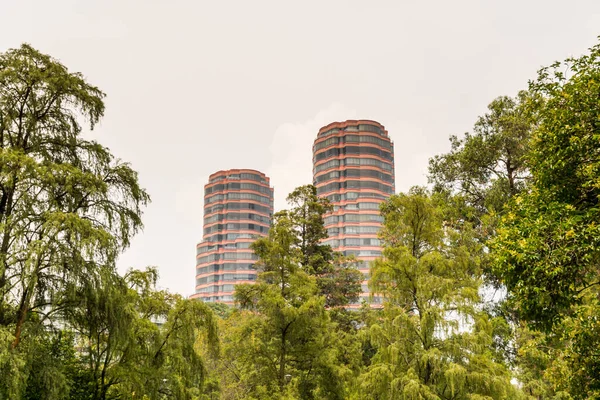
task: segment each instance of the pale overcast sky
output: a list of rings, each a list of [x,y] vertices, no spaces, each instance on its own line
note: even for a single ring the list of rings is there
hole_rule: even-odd
[[[107,93],[105,118],[92,134],[118,157],[131,163],[154,200],[144,213],[145,228],[119,262],[119,269],[157,265],[161,273],[160,285],[185,295],[193,293],[195,266],[195,246],[202,236],[203,186],[210,174],[220,169],[251,168],[266,172],[275,188],[276,208],[283,208],[286,194],[297,186],[311,182],[311,147],[318,128],[332,121],[350,119],[374,119],[385,125],[395,145],[396,189],[401,192],[416,184],[425,184],[428,158],[448,149],[448,136],[467,131],[492,99],[500,95],[516,95],[540,67],[572,55],[580,55],[596,42],[600,31],[600,1],[511,0],[365,1],[274,1],[30,0],[0,0],[0,52],[26,42],[63,62],[72,71],[79,71]]]

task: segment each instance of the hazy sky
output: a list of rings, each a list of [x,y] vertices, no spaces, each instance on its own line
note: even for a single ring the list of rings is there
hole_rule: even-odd
[[[131,163],[154,200],[144,213],[145,228],[119,262],[119,269],[157,265],[161,271],[160,285],[188,296],[194,290],[195,246],[202,236],[203,186],[210,174],[220,169],[251,168],[266,172],[275,188],[276,208],[283,208],[286,194],[297,186],[311,182],[311,147],[318,128],[332,121],[350,119],[374,119],[385,125],[395,145],[396,189],[401,192],[416,184],[425,184],[428,158],[448,149],[448,135],[465,133],[494,97],[517,94],[541,66],[587,51],[600,33],[600,1],[509,0],[449,1],[264,1],[38,0],[0,0],[0,52],[26,42],[60,60],[73,71],[79,71],[107,93],[105,118],[91,135],[109,148],[118,157]]]

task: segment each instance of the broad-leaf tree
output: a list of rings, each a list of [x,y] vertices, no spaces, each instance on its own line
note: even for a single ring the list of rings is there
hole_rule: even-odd
[[[434,185],[437,191],[444,190],[464,196],[468,204],[481,213],[492,211],[500,212],[508,199],[522,190],[529,173],[526,157],[528,153],[530,134],[535,125],[535,107],[530,93],[523,91],[515,98],[505,96],[496,98],[488,106],[488,112],[479,118],[475,124],[472,133],[465,133],[464,137],[450,136],[451,152],[431,158],[429,168],[429,179]]]
[[[600,192],[600,138],[598,96],[600,92],[600,45],[596,45],[584,56],[567,60],[542,69],[530,88],[539,98],[539,125],[533,135],[529,159],[532,178],[529,190],[516,197],[504,218],[493,248],[496,271],[508,289],[509,298],[521,317],[533,327],[548,332],[553,342],[559,341],[565,347],[562,356],[552,357],[557,362],[562,362],[563,367],[553,369],[561,372],[554,374],[558,386],[566,390],[575,398],[592,398],[600,395],[600,359],[598,334],[600,327],[598,320],[600,313],[599,295],[600,227],[598,223],[600,216],[599,198]]]

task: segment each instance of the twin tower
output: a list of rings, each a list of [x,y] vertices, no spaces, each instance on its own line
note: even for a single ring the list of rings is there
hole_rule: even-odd
[[[383,125],[371,120],[350,120],[343,122],[334,122],[320,129],[313,146],[313,183],[317,189],[317,194],[330,200],[334,209],[324,216],[328,237],[324,242],[345,255],[354,255],[359,261],[359,268],[364,276],[361,299],[369,302],[368,288],[369,262],[382,255],[378,233],[383,222],[379,212],[379,205],[394,193],[395,187],[393,145]],[[234,169],[213,173],[205,187],[203,241],[197,245],[195,293],[192,297],[208,302],[218,302],[233,304],[234,286],[239,283],[250,283],[256,280],[257,271],[254,266],[257,258],[249,247],[257,236],[267,236],[273,210],[273,189],[267,176],[259,171],[248,169]],[[374,298],[371,302],[378,302],[380,298]]]

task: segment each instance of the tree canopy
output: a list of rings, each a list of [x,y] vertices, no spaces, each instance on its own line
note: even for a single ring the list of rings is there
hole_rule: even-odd
[[[377,350],[370,366],[362,377],[363,398],[387,399],[391,398],[466,399],[475,395],[495,399],[517,399],[517,390],[510,382],[511,374],[501,360],[495,360],[492,348],[494,322],[476,307],[479,303],[480,269],[477,249],[480,245],[474,238],[471,228],[452,218],[453,213],[448,213],[442,197],[432,196],[421,188],[414,188],[407,194],[395,195],[381,207],[385,221],[381,236],[384,241],[384,257],[373,264],[370,283],[372,290],[382,294],[386,300],[381,321],[372,325],[368,331]]]
[[[592,398],[600,395],[600,363],[597,352],[600,308],[598,303],[599,259],[598,203],[599,187],[598,174],[600,163],[596,155],[600,150],[600,135],[597,124],[600,115],[597,100],[600,89],[600,48],[597,44],[587,55],[554,64],[541,70],[537,79],[531,82],[529,89],[537,95],[539,123],[533,134],[528,155],[531,173],[531,181],[527,189],[512,201],[493,242],[495,269],[507,287],[509,299],[521,317],[533,328],[544,330],[557,345],[553,346],[553,380],[558,388],[565,390],[574,398]]]
[[[0,54],[0,376],[0,398],[91,399],[121,398],[135,394],[157,398],[162,391],[171,398],[187,399],[203,385],[203,363],[194,347],[198,330],[207,330],[209,343],[216,345],[216,325],[208,307],[155,289],[156,270],[132,271],[125,276],[118,275],[115,266],[117,256],[128,246],[133,235],[142,228],[142,209],[149,200],[149,194],[139,185],[137,173],[126,163],[116,159],[106,147],[81,135],[84,123],[93,129],[104,114],[104,92],[86,81],[82,74],[71,72],[58,61],[26,45]]]
[[[299,187],[287,196],[289,207],[274,214],[267,237],[259,238],[250,246],[258,258],[256,283],[235,285],[235,307],[188,299],[157,287],[158,267],[117,271],[116,260],[142,226],[142,211],[151,198],[139,182],[137,172],[98,142],[86,139],[83,130],[95,128],[104,116],[104,93],[55,59],[26,45],[0,53],[0,378],[0,399],[88,400],[129,399],[347,399],[468,400],[501,399],[572,400],[600,398],[600,294],[599,289],[600,103],[600,44],[584,55],[543,68],[524,92],[494,99],[468,134],[451,137],[450,151],[431,158],[429,169],[430,188],[419,187],[391,196],[380,207],[382,256],[371,263],[368,276],[358,271],[356,259],[334,252],[327,242],[324,217],[334,209],[311,184]],[[383,307],[355,306],[365,279],[371,292],[382,296]]]

